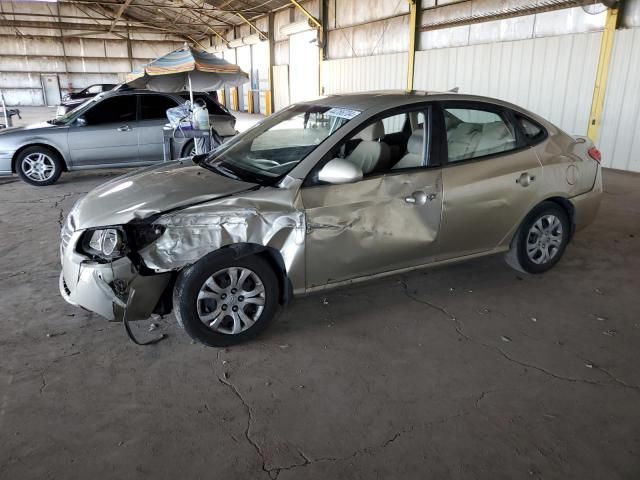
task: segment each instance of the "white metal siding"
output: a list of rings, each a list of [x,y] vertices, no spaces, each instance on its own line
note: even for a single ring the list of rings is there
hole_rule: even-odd
[[[598,60],[601,32],[595,32],[507,42],[422,51],[416,53],[415,78],[415,89],[445,91],[457,86],[461,93],[484,95],[509,101],[537,113],[571,134],[586,135]]]
[[[408,53],[397,53],[393,54],[332,60],[322,62],[322,82],[323,94],[327,95],[331,94],[391,89],[405,89],[408,58]]]
[[[278,111],[290,104],[289,89],[289,69],[288,65],[278,65],[273,67],[273,77],[274,99],[273,97],[274,105],[274,111]]]
[[[609,73],[600,138],[598,143],[603,155],[603,165],[613,168],[640,172],[640,28],[616,31],[613,54]]]

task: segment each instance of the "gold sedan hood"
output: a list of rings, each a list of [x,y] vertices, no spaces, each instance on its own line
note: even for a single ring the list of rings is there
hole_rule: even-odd
[[[213,172],[195,164],[189,160],[166,163],[133,172],[110,181],[92,190],[75,205],[71,213],[75,229],[83,229],[104,226],[125,224],[135,219],[143,219],[156,214],[234,194],[254,188],[256,184],[236,180]]]

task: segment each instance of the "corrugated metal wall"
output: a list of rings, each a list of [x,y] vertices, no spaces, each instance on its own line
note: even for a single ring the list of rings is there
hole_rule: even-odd
[[[63,40],[60,33],[68,35],[74,32],[51,29],[20,28],[21,36],[12,27],[0,27],[0,87],[8,103],[12,105],[44,105],[44,99],[41,74],[57,74],[62,96],[73,89],[80,89],[94,83],[119,83],[132,70],[156,57],[184,45],[182,40],[162,34],[132,32],[130,36],[131,56],[129,56],[128,41],[111,35],[94,35],[102,38],[93,38],[66,36]],[[58,7],[62,14],[84,16],[91,22],[104,23],[105,18],[93,17],[69,4],[50,4],[46,2],[1,2],[3,15],[10,16],[12,12],[51,15],[51,20],[55,21]]]
[[[278,65],[273,67],[273,83],[274,91],[273,95],[274,107],[274,111],[278,111],[290,104],[289,85],[289,65]]]
[[[583,34],[578,34],[432,50],[417,52],[414,84],[416,89],[444,91],[457,86],[461,93],[484,95],[506,100],[524,107],[546,118],[571,134],[586,135],[598,59],[601,32]]]
[[[322,82],[323,94],[345,93],[352,92],[391,89],[406,89],[408,56],[407,52],[383,55],[341,59],[322,62]]]
[[[640,28],[633,28],[624,30],[618,30],[615,36],[614,47],[605,99],[605,106],[600,137],[598,144],[603,153],[603,165],[613,168],[640,172]]]

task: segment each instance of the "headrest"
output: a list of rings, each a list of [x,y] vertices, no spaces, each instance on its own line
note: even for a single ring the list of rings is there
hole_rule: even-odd
[[[381,120],[374,123],[368,126],[358,134],[354,137],[366,141],[376,141],[385,136],[384,126]]]
[[[498,121],[496,122],[488,123],[484,125],[483,130],[483,135],[489,135],[496,139],[502,139],[512,135],[509,130],[503,122]]]
[[[407,146],[407,152],[411,154],[422,155],[423,144],[424,140],[424,129],[416,129],[409,138]]]

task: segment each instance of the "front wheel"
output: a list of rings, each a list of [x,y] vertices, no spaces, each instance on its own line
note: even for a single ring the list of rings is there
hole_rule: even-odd
[[[559,261],[565,250],[569,240],[570,232],[570,222],[564,209],[556,203],[550,202],[543,202],[528,215],[521,225],[509,251],[506,256],[507,263],[514,268],[521,271],[534,274],[544,272],[550,269]]]
[[[273,270],[265,260],[257,256],[249,256],[237,259],[215,253],[205,257],[193,265],[186,268],[179,275],[175,286],[173,299],[175,315],[179,323],[192,338],[206,345],[216,347],[224,347],[244,342],[255,337],[266,328],[275,315],[278,306],[279,290],[277,278]]]
[[[58,155],[53,151],[45,147],[37,146],[25,148],[16,159],[16,170],[20,178],[27,183],[36,186],[46,186],[55,183],[59,178],[62,172],[62,163]]]

